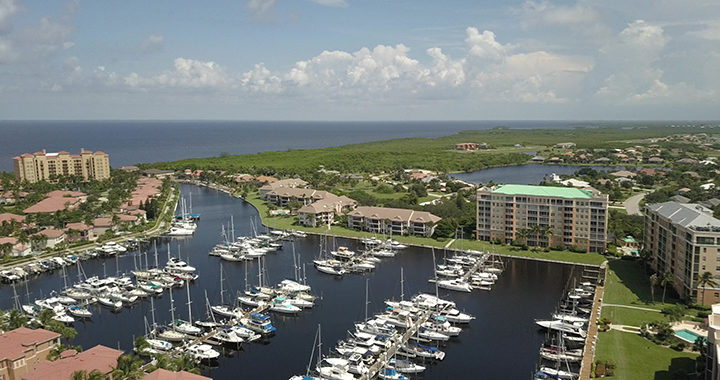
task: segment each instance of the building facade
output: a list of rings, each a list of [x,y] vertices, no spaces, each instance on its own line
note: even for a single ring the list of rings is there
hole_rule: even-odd
[[[705,272],[710,272],[716,281],[720,282],[720,220],[714,218],[712,210],[697,204],[673,202],[666,202],[645,206],[644,248],[650,255],[652,269],[661,274],[668,272],[673,275],[675,289],[683,299],[691,299],[698,303],[708,304],[720,302],[720,289],[708,287],[698,290],[697,278]]]
[[[483,187],[477,191],[477,215],[476,236],[478,240],[492,241],[501,241],[508,244],[519,239],[530,246],[570,246],[593,252],[602,252],[606,251],[608,207],[608,196],[593,189],[582,189],[563,187],[519,185],[501,185],[493,187]]]
[[[720,303],[712,304],[712,312],[708,317],[708,323],[707,350],[704,380],[720,380]]]
[[[60,343],[60,334],[42,329],[30,329],[23,327],[6,332],[0,334],[0,379],[5,380],[20,380],[37,365],[47,361],[47,357],[53,346]]]
[[[82,149],[80,154],[71,154],[65,151],[61,151],[56,153],[49,153],[44,150],[33,154],[27,153],[14,157],[14,169],[16,178],[20,181],[27,181],[33,183],[40,181],[46,181],[58,176],[65,176],[76,175],[81,177],[86,180],[92,179],[99,180],[103,180],[110,177],[110,173],[109,156],[105,153],[100,151],[94,152]]]
[[[356,201],[345,196],[333,196],[329,197],[304,206],[298,209],[298,220],[300,224],[311,227],[324,226],[330,225],[335,221],[335,217],[343,213],[354,209],[357,205]]]
[[[416,235],[430,237],[434,232],[435,227],[441,218],[425,211],[418,211],[407,209],[361,206],[347,214],[348,227],[354,229],[358,229],[376,233],[392,235]]]

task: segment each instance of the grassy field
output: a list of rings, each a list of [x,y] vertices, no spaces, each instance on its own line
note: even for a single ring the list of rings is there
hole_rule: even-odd
[[[661,321],[668,321],[667,317],[663,313],[642,310],[632,309],[614,306],[603,306],[601,317],[609,319],[613,324],[639,326],[646,322]]]
[[[578,253],[567,251],[552,251],[548,252],[540,251],[521,250],[515,247],[504,245],[506,246],[495,245],[488,242],[471,240],[461,240],[457,239],[452,245],[453,248],[458,248],[480,250],[485,250],[501,254],[522,257],[526,257],[575,263],[598,265],[605,261],[605,256],[595,253]]]
[[[695,370],[695,360],[699,355],[689,353],[679,352],[658,345],[636,334],[610,330],[599,334],[599,341],[597,345],[596,360],[605,361],[610,360],[616,363],[615,375],[612,379],[627,380],[652,379],[657,380],[674,380],[673,374],[677,371],[684,371],[692,374]]]
[[[466,131],[438,138],[416,138],[396,139],[320,149],[296,150],[206,158],[194,158],[171,162],[164,162],[142,165],[146,167],[177,169],[215,169],[239,171],[259,168],[270,169],[277,172],[295,172],[315,169],[320,165],[345,173],[358,172],[376,172],[413,168],[420,168],[445,172],[478,170],[484,168],[523,163],[528,161],[529,156],[523,153],[532,147],[551,146],[559,142],[575,141],[578,148],[619,148],[632,145],[629,141],[651,137],[659,137],[677,133],[688,133],[701,131],[697,128],[672,128],[659,125],[647,129],[648,123],[643,122],[642,127],[636,128],[600,127],[596,128],[519,130],[502,128]],[[495,149],[464,152],[453,150],[454,144],[461,142],[485,142]],[[521,148],[513,145],[521,143]]]
[[[655,302],[653,302],[650,286],[649,275],[642,267],[638,261],[626,260],[614,260],[609,262],[605,288],[604,303],[630,305],[649,308],[660,309],[665,306],[673,304],[680,301],[672,297],[672,291],[668,289],[665,300],[665,304],[661,303],[662,289],[658,287],[655,291]]]

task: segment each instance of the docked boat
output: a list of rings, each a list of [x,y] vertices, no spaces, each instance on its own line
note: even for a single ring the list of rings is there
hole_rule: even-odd
[[[172,349],[172,344],[166,341],[158,339],[151,338],[147,338],[146,340],[150,347],[153,349],[160,351],[168,351]]]
[[[565,322],[558,320],[536,320],[536,324],[543,328],[551,330],[560,331],[566,333],[577,335],[581,337],[586,337],[586,332],[581,328],[583,327],[573,324],[569,324]]]
[[[165,269],[170,272],[177,272],[190,273],[195,272],[196,268],[189,265],[184,261],[173,257],[168,262]]]
[[[472,286],[468,283],[464,281],[456,279],[452,279],[450,280],[438,280],[437,285],[438,287],[450,290],[466,292],[472,292]]]
[[[309,292],[311,289],[311,287],[289,279],[285,279],[280,282],[279,287],[283,290],[290,292]]]
[[[122,301],[113,297],[101,296],[97,298],[99,303],[104,306],[108,307],[115,310],[119,310],[122,306]]]
[[[338,380],[354,380],[355,378],[353,374],[349,373],[349,365],[347,360],[338,358],[325,358],[317,365],[316,369],[322,378]]]
[[[284,297],[278,297],[273,299],[270,306],[270,310],[276,312],[287,314],[295,314],[300,313],[301,309],[287,301]]]
[[[316,269],[321,272],[324,273],[339,276],[345,275],[346,271],[341,265],[320,265],[316,264]]]
[[[210,345],[204,344],[194,344],[196,345],[191,345],[185,348],[185,352],[197,360],[204,361],[208,361],[215,360],[220,357],[220,353],[212,348]]]
[[[67,324],[71,324],[75,322],[75,320],[72,316],[68,315],[63,311],[60,311],[55,314],[52,318],[54,320],[63,323]]]
[[[408,378],[406,377],[394,368],[384,368],[379,371],[378,376],[380,379],[399,380],[403,380]]]
[[[426,367],[415,363],[409,360],[397,359],[393,358],[390,362],[392,368],[396,369],[398,372],[405,373],[421,373],[425,371]]]
[[[67,310],[72,316],[79,318],[91,318],[92,316],[92,312],[85,307],[76,305],[72,305],[74,306],[69,306]]]
[[[270,335],[274,333],[276,329],[272,324],[270,317],[264,314],[258,313],[252,313],[249,318],[245,318],[241,319],[241,327],[245,327],[257,333],[264,335]]]
[[[162,329],[162,328],[157,331],[157,336],[169,342],[180,342],[186,339],[188,337],[182,333],[171,328],[169,329]]]
[[[537,379],[552,379],[567,380],[571,380],[576,379],[578,375],[574,373],[570,372],[543,366],[540,369],[537,374]]]
[[[330,253],[336,258],[348,260],[354,257],[355,257],[355,252],[351,250],[344,246],[340,246],[336,251],[331,251]]]

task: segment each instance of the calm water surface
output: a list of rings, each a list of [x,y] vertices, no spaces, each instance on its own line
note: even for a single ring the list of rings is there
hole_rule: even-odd
[[[497,184],[504,184],[508,183],[519,184],[538,184],[547,176],[553,173],[560,175],[563,174],[572,174],[583,168],[590,168],[600,171],[610,171],[625,170],[624,166],[590,166],[568,165],[529,164],[484,169],[472,172],[464,173],[458,173],[451,175],[456,178],[474,184],[486,184],[492,181]]]
[[[569,279],[580,274],[571,266],[512,259],[491,292],[477,291],[470,294],[440,292],[477,317],[461,334],[443,347],[447,354],[445,361],[430,366],[424,375],[426,379],[456,378],[527,379],[534,368],[543,336],[535,327],[533,319],[546,317],[553,311]],[[257,378],[268,379],[286,379],[293,374],[303,373],[309,357],[317,325],[321,323],[326,354],[330,346],[344,337],[354,322],[364,317],[365,280],[369,278],[370,314],[383,310],[383,300],[400,296],[400,267],[405,269],[405,294],[410,295],[421,291],[434,292],[434,287],[426,281],[432,277],[432,256],[430,250],[410,247],[394,258],[384,260],[373,273],[366,275],[349,275],[339,279],[317,272],[311,265],[307,264],[307,281],[320,298],[315,308],[295,316],[271,315],[279,332],[265,344],[245,344],[240,352],[226,351],[217,368],[204,368],[202,373],[217,379]],[[178,252],[197,268],[200,278],[190,285],[194,319],[205,316],[205,291],[211,302],[219,302],[219,258],[207,256],[208,251],[219,241],[220,225],[229,223],[229,216],[233,214],[238,235],[251,233],[251,223],[259,217],[252,205],[213,190],[182,184],[182,196],[193,194],[193,208],[202,218],[196,233],[192,238],[168,240],[157,239],[160,261],[163,265],[167,258],[167,247],[176,256]],[[131,308],[113,313],[99,306],[93,308],[94,317],[89,321],[75,323],[78,335],[73,343],[87,348],[100,344],[131,351],[134,337],[144,334],[143,317],[151,318],[149,301],[143,301]],[[275,283],[293,274],[292,247],[286,242],[284,250],[268,255],[266,261],[270,282]],[[32,299],[64,286],[60,273],[43,274],[29,282],[28,289]],[[245,289],[244,263],[223,262],[227,288],[233,291]],[[116,262],[113,258],[85,260],[82,264],[87,276],[116,272]],[[303,263],[309,263],[318,253],[318,237],[296,240],[295,248]],[[157,321],[170,321],[169,297],[166,292],[155,304]],[[177,317],[187,318],[186,289],[174,289]],[[12,288],[4,284],[0,289],[0,309],[12,308]],[[120,271],[134,268],[133,252],[118,258]],[[257,267],[249,263],[248,270],[250,284],[257,282]],[[360,249],[355,241],[337,239],[336,244]],[[76,269],[70,267],[67,281],[76,281]],[[17,288],[22,300],[26,302],[24,285]],[[154,260],[151,253],[148,259],[151,264]],[[438,259],[444,252],[437,251]]]

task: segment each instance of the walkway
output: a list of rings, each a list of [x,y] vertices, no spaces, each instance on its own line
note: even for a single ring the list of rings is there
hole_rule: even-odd
[[[623,202],[623,206],[624,206],[626,210],[628,215],[642,215],[639,205],[640,201],[644,198],[647,193],[641,193],[632,196]]]
[[[444,248],[448,248],[457,240],[453,238],[454,239],[451,239],[444,247]]]
[[[616,307],[627,308],[631,309],[647,311],[658,312],[660,313],[662,311],[655,309],[647,308],[634,306],[617,304],[613,304],[603,303],[602,307]]]
[[[609,329],[628,333],[639,334],[640,332],[640,328],[636,326],[628,325],[610,324]]]
[[[595,356],[595,350],[598,333],[598,326],[597,322],[600,315],[601,305],[601,301],[604,294],[604,287],[598,285],[595,292],[592,311],[589,319],[590,323],[587,332],[587,337],[585,343],[579,379],[582,380],[589,380],[592,372],[592,366]]]

